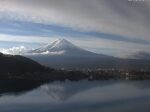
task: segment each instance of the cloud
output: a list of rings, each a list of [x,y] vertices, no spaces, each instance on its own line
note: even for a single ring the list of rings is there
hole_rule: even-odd
[[[50,37],[52,38],[47,37],[37,36],[20,36],[12,35],[0,34],[0,41],[4,41],[15,42],[20,42],[33,43],[33,44],[36,43],[48,43],[55,40],[57,38],[55,37]],[[59,38],[59,37],[60,36],[56,37]]]
[[[141,2],[137,2],[125,0],[4,0],[0,1],[0,8],[1,6],[0,14],[2,18],[10,18],[16,20],[29,21],[36,22],[44,24],[56,24],[73,28],[74,29],[84,31],[92,31],[121,35],[126,36],[135,39],[139,39],[150,40],[149,34],[150,24],[150,9],[149,5],[150,5],[149,1]]]
[[[65,51],[61,50],[63,51],[54,52],[50,52],[48,51],[40,53],[28,53],[28,51],[33,50],[33,48],[29,48],[31,49],[24,47],[26,46],[18,46],[20,47],[15,47],[7,48],[3,49],[5,48],[1,49],[0,48],[0,52],[5,54],[18,55],[40,55],[38,54],[45,55],[60,55],[65,53]]]
[[[150,45],[139,44],[135,43],[130,43],[121,41],[111,40],[107,40],[102,38],[88,37],[86,39],[82,38],[80,40],[75,38],[78,38],[76,37],[59,37],[66,39],[76,45],[84,49],[97,53],[111,55],[119,57],[124,57],[128,56],[128,55],[133,53],[142,51],[147,52],[149,51],[150,47]],[[21,54],[29,50],[35,49],[39,47],[41,47],[38,45],[35,46],[37,47],[33,47],[34,43],[33,43],[32,47],[28,47],[22,46],[20,43],[20,46],[16,44],[16,47],[14,44],[15,47],[4,48],[2,48],[1,47],[0,52],[7,54],[13,54],[13,55],[17,54]],[[23,42],[32,43],[33,41],[36,42],[40,42],[38,43],[42,42],[38,40],[41,40],[36,38],[37,37],[29,38],[31,39],[30,41],[27,39],[19,36],[17,37],[14,36],[10,42],[9,40],[9,44],[13,43],[13,40],[18,40],[19,42],[22,41],[18,39],[24,39],[22,40]],[[50,44],[56,40],[56,37],[49,40],[49,38],[44,41],[43,39],[42,43],[43,42],[42,46],[47,44],[48,43]],[[56,55],[63,54],[64,52],[62,51],[60,52],[45,52],[41,54],[45,55],[43,54]],[[8,38],[4,37],[6,39],[11,38],[11,36],[9,37],[10,36],[6,37]],[[35,40],[37,39],[38,41]],[[36,55],[35,53],[34,55]]]
[[[143,52],[137,52],[127,56],[130,58],[137,59],[141,59],[150,60],[150,52],[148,53],[149,52],[145,52],[141,51]]]
[[[92,52],[104,54],[111,55],[119,57],[125,57],[130,54],[137,52],[143,51],[146,52],[150,52],[150,45],[134,43],[132,43],[121,41],[111,40],[107,40],[103,38],[87,37],[89,38],[84,39],[80,39],[80,40],[73,38],[69,38],[68,40],[79,46],[84,49],[92,51]]]
[[[40,55],[38,54],[43,55],[62,55],[66,52],[63,50],[61,51],[51,52],[47,51],[40,53],[24,53],[27,55]]]
[[[0,53],[1,52],[5,54],[9,54],[16,55],[21,54],[27,51],[27,50],[24,46],[20,46],[18,47],[14,47],[6,49],[0,49]]]
[[[88,50],[94,51],[99,53],[103,53],[117,55],[122,55],[137,51],[141,51],[150,52],[150,38],[149,34],[150,24],[150,1],[141,1],[117,0],[0,0],[0,7],[0,41],[16,42],[39,43],[48,43],[52,42],[57,38],[64,38],[70,40],[77,45],[82,47]],[[6,21],[6,24],[3,23]]]
[[[1,34],[0,36],[0,40],[1,44],[0,45],[5,44],[7,44],[7,49],[3,49],[2,51],[3,53],[12,54],[16,54],[20,52],[14,50],[18,49],[19,48],[15,46],[24,46],[28,47],[25,49],[28,49],[37,48],[41,46],[49,43],[49,44],[53,42],[57,39],[59,38],[63,38],[68,40],[72,42],[74,44],[78,46],[87,50],[89,50],[98,53],[102,53],[110,55],[119,56],[123,57],[122,56],[135,52],[143,51],[147,52],[149,51],[150,53],[150,45],[146,44],[132,43],[132,42],[117,40],[119,41],[108,39],[103,38],[99,38],[92,36],[88,36],[85,38],[81,36],[82,37],[74,36],[70,37],[66,36],[56,36],[49,38],[49,37],[31,36],[19,36],[7,35]],[[3,47],[4,46],[0,46],[2,50]],[[14,46],[16,47],[11,47]],[[8,43],[5,43],[6,42]]]

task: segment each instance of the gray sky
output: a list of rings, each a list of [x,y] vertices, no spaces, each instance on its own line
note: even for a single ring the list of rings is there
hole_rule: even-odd
[[[50,42],[58,38],[65,38],[82,47],[86,49],[91,50],[95,52],[108,54],[113,55],[125,55],[132,52],[141,51],[145,51],[150,52],[150,38],[149,34],[150,30],[150,2],[147,0],[143,1],[113,0],[0,0],[0,16],[1,20],[0,37],[0,41],[24,42],[28,43],[35,39],[34,43],[45,43]]]

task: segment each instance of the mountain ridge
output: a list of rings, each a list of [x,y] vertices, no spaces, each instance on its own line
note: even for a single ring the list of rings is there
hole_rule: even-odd
[[[37,72],[43,71],[44,72],[48,70],[45,66],[43,66],[37,62],[25,57],[18,55],[7,55],[0,53],[0,69],[1,67],[0,73],[23,73],[30,72],[28,73]]]
[[[124,59],[106,55],[102,54],[97,54],[83,49],[77,46],[66,40],[62,39],[54,42],[53,43],[43,47],[33,50],[30,54],[26,55],[25,56],[34,60],[40,63],[40,64],[55,68],[57,69],[58,68],[76,69],[89,68],[107,68],[105,69],[112,68],[131,69],[137,69],[150,67],[150,61],[145,60],[129,59]]]

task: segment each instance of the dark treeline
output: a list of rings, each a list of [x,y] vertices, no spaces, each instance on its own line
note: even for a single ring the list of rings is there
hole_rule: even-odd
[[[69,80],[74,81],[86,79],[89,80],[99,80],[118,79],[126,79],[141,80],[150,79],[150,69],[140,70],[132,70],[114,69],[96,69],[92,70],[88,69],[82,70],[57,70],[43,66],[36,62],[30,59],[26,58],[22,56],[5,55],[1,53],[0,54],[0,80],[23,80],[27,81],[44,83],[46,82],[60,80],[60,81]]]
[[[57,70],[33,72],[25,72],[19,73],[21,72],[15,73],[6,73],[0,74],[0,80],[17,80],[25,80],[29,81],[42,82],[57,81],[57,80],[64,81],[66,80],[75,81],[86,79],[89,80],[106,80],[113,79],[118,80],[116,79],[129,80],[149,80],[150,78],[150,70],[138,70],[140,71],[134,70],[108,70],[104,69],[106,70]]]

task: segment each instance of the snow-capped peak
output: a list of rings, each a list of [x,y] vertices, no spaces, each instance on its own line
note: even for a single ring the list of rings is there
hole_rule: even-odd
[[[61,52],[61,51],[65,52],[72,51],[81,50],[81,49],[70,42],[64,39],[57,39],[57,40],[50,44],[48,44],[44,46],[34,50],[30,51],[30,53],[42,53],[49,52],[49,53],[53,52],[54,54],[54,51],[57,55],[57,52]]]
[[[57,40],[51,44],[51,50],[64,50],[68,48],[75,48],[77,47],[68,41],[64,39],[59,39]]]

